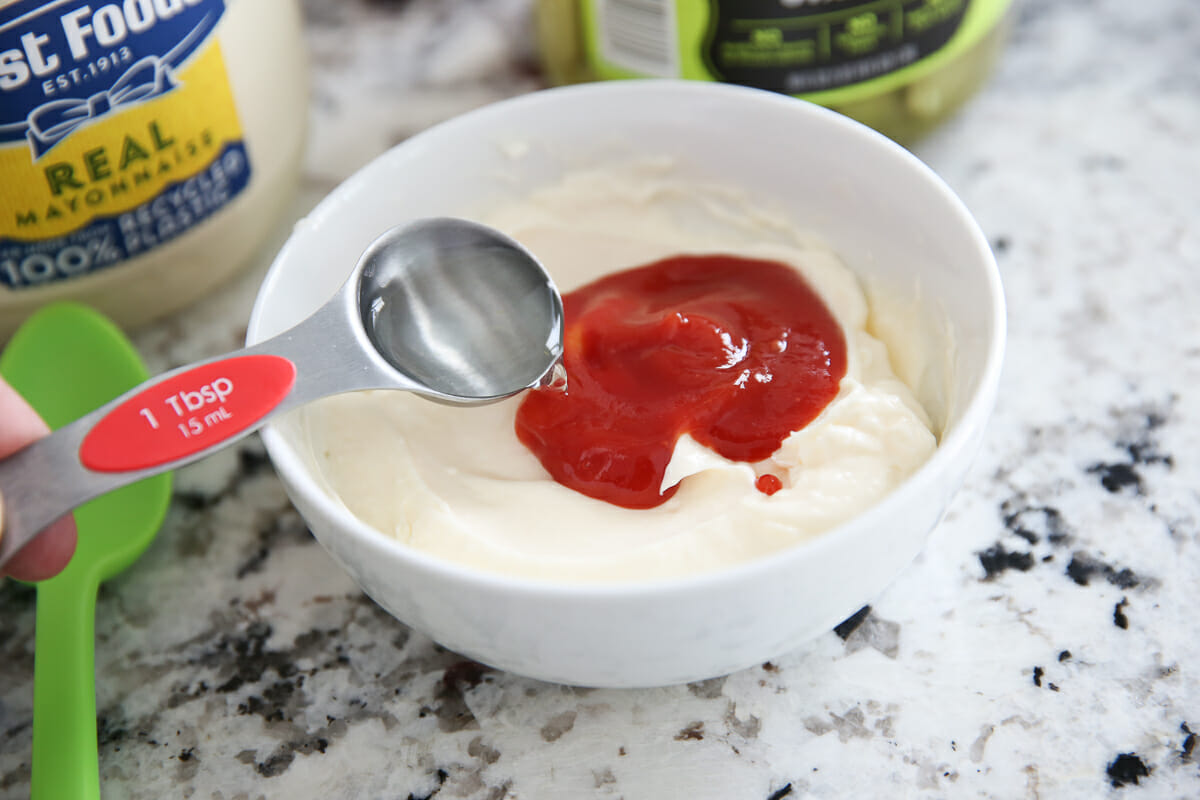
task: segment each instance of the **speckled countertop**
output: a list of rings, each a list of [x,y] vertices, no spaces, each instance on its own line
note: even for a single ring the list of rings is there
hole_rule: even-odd
[[[669,798],[1195,798],[1200,792],[1200,619],[1200,323],[1200,7],[1176,0],[1018,0],[1013,39],[995,77],[962,114],[915,149],[965,198],[994,243],[1010,302],[1010,344],[996,413],[974,470],[921,557],[865,611],[809,645],[760,667],[700,684],[645,691],[578,690],[531,681],[465,662],[390,618],[366,599],[310,538],[255,440],[177,473],[175,500],[160,536],[136,566],[103,588],[97,611],[97,668],[101,781],[106,798]],[[314,75],[313,129],[305,183],[291,216],[296,219],[342,178],[386,147],[448,115],[540,86],[524,0],[307,1]],[[0,588],[0,798],[28,795],[34,594],[10,583]],[[156,371],[238,345],[270,248],[257,266],[220,294],[135,338]]]

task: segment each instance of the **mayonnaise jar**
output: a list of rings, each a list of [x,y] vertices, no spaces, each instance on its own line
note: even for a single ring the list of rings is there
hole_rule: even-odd
[[[128,328],[167,315],[213,288],[246,264],[284,209],[295,184],[305,138],[308,89],[300,13],[295,0],[0,0],[0,340],[37,307],[57,299],[86,301]]]

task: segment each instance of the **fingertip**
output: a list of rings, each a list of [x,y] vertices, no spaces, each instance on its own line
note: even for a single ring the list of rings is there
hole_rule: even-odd
[[[41,581],[55,576],[67,566],[76,548],[77,534],[75,522],[70,514],[53,523],[41,533],[21,548],[5,566],[4,573],[18,580],[29,582]]]

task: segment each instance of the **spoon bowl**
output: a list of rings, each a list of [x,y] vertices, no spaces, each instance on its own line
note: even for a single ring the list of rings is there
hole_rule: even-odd
[[[359,319],[373,348],[388,364],[422,386],[426,395],[447,402],[471,404],[503,398],[541,382],[556,359],[561,337],[561,301],[541,269],[531,269],[531,257],[520,245],[490,228],[465,221],[441,218],[421,221],[383,233],[365,252],[358,267],[357,298]]]

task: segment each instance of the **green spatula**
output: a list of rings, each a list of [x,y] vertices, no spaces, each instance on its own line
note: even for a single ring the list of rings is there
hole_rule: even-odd
[[[94,660],[94,619],[98,585],[128,567],[151,542],[165,515],[171,491],[171,475],[164,473],[105,495],[75,510],[79,544],[71,561],[62,574],[37,584],[33,742],[31,800],[99,800]],[[41,309],[16,332],[0,358],[0,373],[41,415],[52,428],[58,428],[105,403],[145,380],[148,374],[135,349],[114,324],[96,312],[78,304],[60,303]]]

